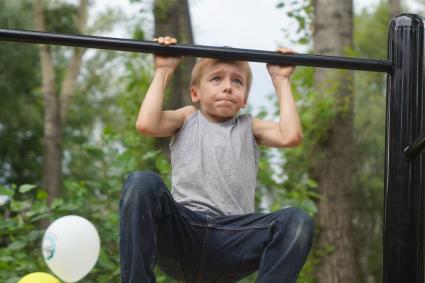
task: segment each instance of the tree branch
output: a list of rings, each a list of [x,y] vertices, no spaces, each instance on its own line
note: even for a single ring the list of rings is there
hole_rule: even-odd
[[[69,63],[62,86],[60,96],[60,113],[62,124],[66,122],[69,106],[70,101],[75,94],[77,83],[77,79],[82,61],[82,58],[86,50],[85,48],[75,48],[72,56]],[[84,34],[84,31],[86,26],[88,10],[88,0],[80,0],[78,16],[75,24],[80,34]]]

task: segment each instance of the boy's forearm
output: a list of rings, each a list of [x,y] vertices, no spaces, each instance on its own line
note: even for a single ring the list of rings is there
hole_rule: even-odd
[[[273,79],[273,82],[279,101],[280,116],[279,127],[281,133],[283,137],[296,140],[294,141],[301,141],[302,137],[302,130],[299,115],[296,108],[296,104],[292,94],[290,78],[279,78],[277,79]]]
[[[162,110],[165,92],[167,84],[171,77],[173,70],[166,68],[160,68],[156,70],[154,76],[141,106],[136,123],[136,127],[139,129],[148,129],[156,126],[160,123],[163,109]]]

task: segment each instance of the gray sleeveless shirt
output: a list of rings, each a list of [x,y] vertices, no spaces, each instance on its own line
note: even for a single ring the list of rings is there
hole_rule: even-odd
[[[176,202],[192,210],[206,210],[217,214],[226,215],[246,214],[254,212],[255,193],[259,156],[259,151],[253,133],[251,115],[238,115],[227,121],[220,123],[211,122],[203,115],[201,111],[197,111],[188,118],[174,137],[170,144],[172,171],[172,194]]]

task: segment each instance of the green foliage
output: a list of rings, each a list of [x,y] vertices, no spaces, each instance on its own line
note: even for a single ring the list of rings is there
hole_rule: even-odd
[[[92,272],[83,282],[112,282],[118,280],[119,270],[117,242],[117,234],[118,220],[117,207],[120,191],[118,184],[122,182],[121,178],[105,178],[97,180],[74,181],[70,180],[65,180],[66,195],[62,198],[55,199],[50,209],[46,205],[47,194],[42,190],[34,186],[26,185],[21,186],[14,194],[8,193],[13,199],[7,212],[9,216],[1,220],[1,236],[5,237],[4,241],[10,244],[1,248],[2,262],[0,277],[0,281],[4,282],[8,279],[22,276],[28,273],[36,271],[48,271],[42,259],[41,246],[41,239],[45,229],[40,229],[40,220],[45,219],[53,220],[65,215],[76,214],[89,219],[97,228],[101,236],[102,250],[98,263]],[[96,158],[98,152],[88,149],[89,154]],[[33,190],[35,197],[28,196]],[[15,190],[3,188],[2,193],[6,190],[13,191]]]
[[[155,1],[154,2],[154,13],[158,19],[165,20],[169,15],[171,6],[175,5],[177,0],[157,0]]]
[[[290,39],[290,42],[300,44],[308,44],[311,40],[311,29],[313,14],[313,0],[293,0],[288,2],[286,1],[279,1],[275,7],[283,10],[288,18],[295,22],[297,27],[294,35],[294,32],[287,29],[283,29],[284,36]]]
[[[47,208],[46,201],[47,195],[42,189],[32,185],[24,185],[18,188],[13,188],[0,187],[0,195],[10,195],[13,199],[6,211],[8,217],[0,219],[0,238],[3,244],[0,248],[0,271],[0,281],[5,282],[12,278],[18,278],[28,273],[38,271],[48,271],[43,261],[41,250],[41,239],[45,229],[40,229],[40,220],[45,219],[53,220],[65,215],[76,214],[88,219],[96,226],[101,238],[101,252],[98,263],[89,275],[82,282],[119,282],[118,217],[118,205],[122,183],[127,173],[137,168],[137,156],[148,164],[155,164],[153,169],[164,174],[169,174],[169,168],[160,152],[148,150],[141,154],[136,145],[135,133],[116,133],[105,127],[102,137],[102,142],[98,146],[84,145],[80,148],[93,161],[84,168],[90,168],[99,173],[86,179],[79,180],[69,176],[65,181],[65,196],[55,199],[51,207]],[[116,149],[117,142],[123,142],[123,149]]]
[[[0,195],[6,195],[12,198],[11,202],[7,204],[7,207],[1,206],[0,211],[3,215],[0,219],[0,282],[16,282],[22,275],[26,274],[28,270],[33,271],[47,271],[47,266],[44,265],[41,255],[41,239],[44,232],[39,228],[40,220],[48,216],[48,211],[45,202],[47,194],[35,186],[29,185],[24,185],[18,188],[14,187],[9,188],[0,186]]]
[[[170,7],[174,5],[178,4],[178,0],[154,0],[153,3],[153,12],[157,18],[157,19],[164,20],[170,15]],[[143,3],[143,0],[129,0],[130,3]]]
[[[0,208],[5,217],[0,220],[0,282],[15,282],[25,274],[37,271],[48,271],[42,258],[41,247],[41,240],[44,230],[41,225],[41,221],[52,221],[64,215],[73,214],[81,215],[91,221],[98,229],[101,239],[101,252],[99,260],[92,272],[82,282],[119,282],[118,217],[118,205],[121,187],[128,172],[140,169],[151,169],[163,174],[164,179],[169,183],[170,166],[161,153],[153,149],[153,139],[140,138],[133,126],[141,99],[150,78],[150,73],[143,70],[149,65],[144,58],[137,55],[131,57],[117,56],[111,52],[101,51],[89,57],[81,77],[81,86],[70,108],[69,120],[64,129],[64,193],[62,197],[55,199],[51,207],[46,206],[47,193],[41,188],[31,185],[14,186],[12,179],[6,179],[7,175],[1,175],[0,180],[6,185],[0,189],[0,195],[8,195],[14,198],[9,206]],[[39,150],[34,158],[24,158],[23,168],[29,169],[31,162],[37,163],[34,167],[40,170],[40,139],[28,134],[29,130],[38,129],[33,125],[38,125],[41,134],[41,96],[33,97],[25,104],[37,108],[32,110],[16,99],[17,94],[30,92],[34,88],[29,82],[39,83],[39,71],[36,46],[28,45],[3,45],[7,49],[0,58],[6,67],[12,57],[16,63],[12,66],[22,66],[21,73],[15,72],[9,67],[11,77],[5,78],[2,96],[7,102],[11,100],[11,105],[2,104],[0,113],[5,113],[4,120],[0,120],[0,134],[7,133],[12,139],[1,139],[0,146],[7,146],[6,154],[19,154],[27,149],[20,150],[16,139],[6,130],[13,125],[24,132],[21,136],[28,137]],[[65,48],[56,48],[55,59],[59,64],[58,71],[63,73],[67,59]],[[52,13],[51,16],[64,15],[70,18],[76,16],[73,7],[58,5],[48,9],[64,9],[62,13]],[[34,64],[18,59],[26,53],[22,46],[31,47]],[[116,72],[118,64],[128,67],[126,76],[117,77]],[[41,176],[37,176],[24,183],[21,175],[16,178],[17,184],[28,183],[37,184]],[[55,31],[72,32],[64,29],[71,21],[58,23]],[[26,125],[17,123],[21,110]],[[106,27],[111,21],[103,19],[98,26]],[[5,16],[14,8],[18,12],[18,6],[10,4]],[[10,167],[6,159],[2,159],[1,166]],[[17,23],[13,28],[22,28],[23,24]],[[39,119],[31,117],[33,112],[39,115]],[[25,11],[32,13],[29,4]],[[0,14],[0,21],[5,17]],[[3,96],[10,94],[10,99]],[[61,74],[57,79],[61,81]],[[19,87],[25,90],[20,92]],[[29,71],[34,72],[33,77]],[[24,81],[19,79],[26,77]]]
[[[0,184],[16,183],[17,184],[37,182],[40,178],[41,170],[40,164],[41,146],[40,142],[43,131],[42,126],[42,107],[40,98],[35,90],[39,81],[37,49],[35,45],[27,45],[2,42],[0,46],[0,68],[5,71],[0,72],[0,95],[1,99],[0,108]],[[29,29],[31,25],[31,3],[27,1],[1,1],[0,6],[0,27],[5,28],[24,28]]]
[[[354,217],[353,221],[359,256],[363,258],[361,266],[363,279],[374,278],[375,282],[382,281],[382,253],[384,186],[385,128],[385,116],[386,102],[385,95],[386,79],[385,74],[365,72],[356,72],[355,77],[355,84],[356,94],[355,107],[356,111],[355,120],[355,173],[353,197]],[[354,37],[356,57],[375,58],[386,58],[388,27],[390,17],[387,3],[382,2],[375,10],[370,12],[364,11],[355,18],[355,32]]]
[[[74,4],[69,3],[55,0],[56,1],[49,1],[44,10],[45,20],[46,26],[48,31],[70,34],[78,34],[79,32],[75,24],[75,20],[77,16],[78,12],[78,7]]]
[[[90,25],[86,27],[85,32],[87,34],[96,34],[98,35],[105,32],[111,32],[116,25],[124,23],[129,21],[130,19],[126,16],[122,10],[118,9],[111,8],[107,8],[106,10],[98,14],[97,16],[93,21]]]

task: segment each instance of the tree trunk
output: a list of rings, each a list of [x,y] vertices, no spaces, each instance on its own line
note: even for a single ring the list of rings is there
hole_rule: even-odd
[[[42,183],[48,194],[48,202],[50,203],[59,194],[59,190],[61,186],[61,167],[62,157],[61,134],[61,127],[59,111],[59,104],[58,97],[56,92],[55,73],[49,46],[45,45],[39,45],[39,54],[41,62],[42,87],[43,93],[44,119],[43,157],[43,178]],[[43,0],[35,0],[33,4],[33,8],[35,28],[40,31],[46,31],[43,8]]]
[[[389,0],[390,16],[391,18],[401,13],[401,0]]]
[[[353,99],[353,76],[351,71],[338,71],[323,69],[316,69],[315,76],[315,87],[319,96],[332,95],[334,100],[334,115],[325,131],[321,143],[316,146],[315,151],[316,161],[312,163],[311,171],[318,182],[318,189],[322,198],[318,204],[317,224],[319,232],[317,236],[316,243],[321,256],[316,271],[317,283],[359,282],[352,230],[352,223],[351,196],[353,173]],[[352,47],[353,23],[353,13],[352,0],[314,0],[314,54],[343,55],[346,48]]]
[[[69,64],[61,90],[61,94],[58,95],[57,90],[55,70],[52,58],[50,47],[46,45],[39,45],[39,52],[41,64],[42,84],[43,97],[44,117],[43,159],[43,178],[42,183],[48,194],[48,202],[50,205],[54,198],[60,195],[62,184],[62,127],[66,120],[66,115],[69,102],[75,91],[76,82],[84,50],[80,48],[76,50]],[[47,31],[44,16],[43,7],[43,0],[34,0],[33,5],[33,12],[35,28],[40,31]],[[83,32],[87,16],[87,0],[81,0],[76,24],[80,32]]]
[[[179,43],[190,44],[194,43],[188,1],[186,0],[171,0],[167,1],[161,0],[155,0],[154,8],[155,30],[155,36],[171,36],[176,38]],[[195,58],[186,57],[175,72],[169,86],[170,93],[167,97],[164,106],[167,109],[175,109],[192,104],[190,96],[189,87],[192,68],[195,62]],[[169,158],[169,139],[157,139],[157,145]]]

